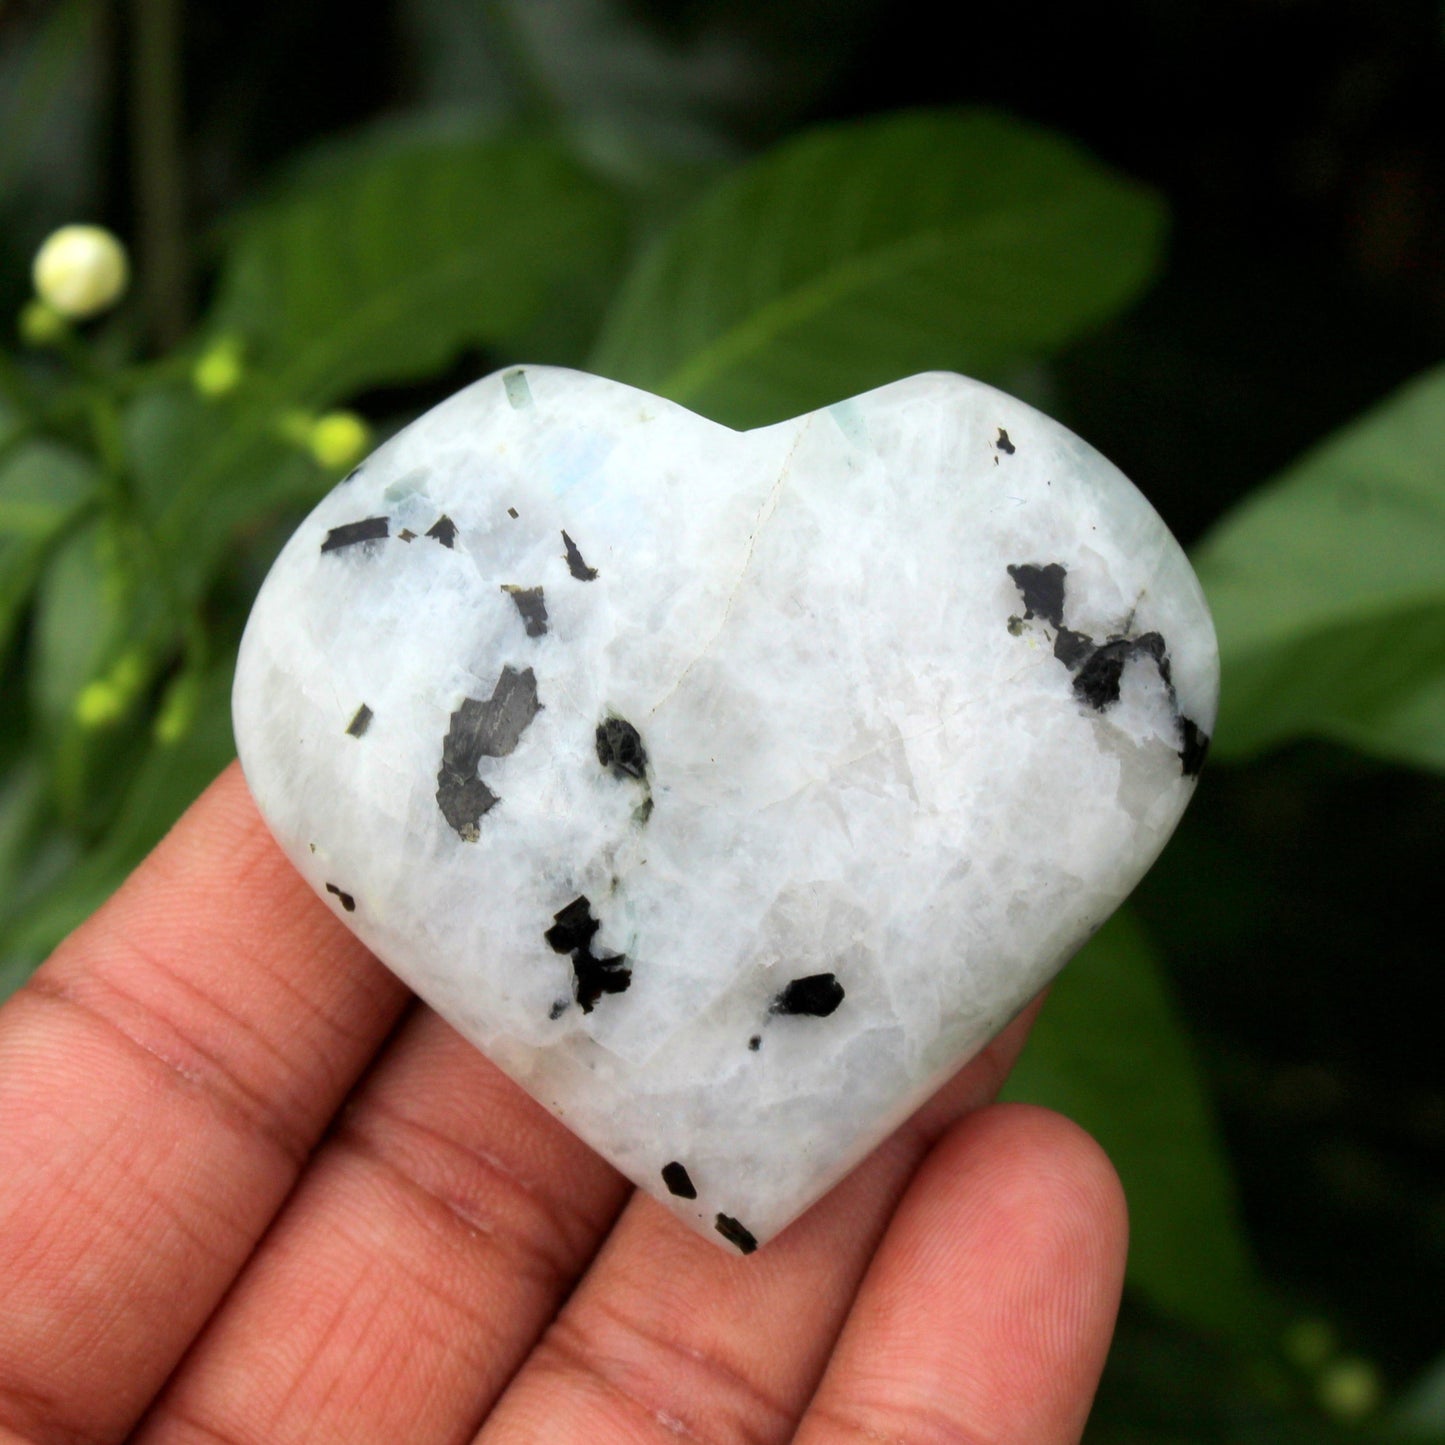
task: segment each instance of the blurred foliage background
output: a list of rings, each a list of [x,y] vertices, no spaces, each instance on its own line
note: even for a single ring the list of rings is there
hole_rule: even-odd
[[[357,453],[476,375],[517,360],[582,365],[658,390],[733,426],[764,423],[932,365],[983,375],[1054,413],[1123,466],[1191,548],[1220,624],[1225,698],[1213,759],[1190,817],[1134,901],[1063,975],[1010,1091],[1063,1108],[1102,1138],[1127,1182],[1135,1227],[1127,1300],[1088,1438],[1100,1442],[1445,1441],[1445,1078],[1441,1071],[1438,888],[1445,794],[1445,369],[1445,33],[1439,0],[1028,0],[958,13],[965,39],[943,42],[910,9],[873,0],[375,0],[183,4],[178,0],[0,4],[0,316],[28,318],[0,343],[0,988],[9,990],[111,889],[230,755],[229,670],[249,601],[282,539]],[[73,326],[33,310],[30,259],[51,229],[76,220],[104,222],[129,244],[135,280],[114,313]]]

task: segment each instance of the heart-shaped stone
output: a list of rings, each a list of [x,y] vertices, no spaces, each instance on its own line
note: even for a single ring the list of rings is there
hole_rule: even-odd
[[[434,1008],[618,1168],[713,1240],[749,1252],[818,1198],[1021,1008],[1120,902],[1161,849],[1190,797],[1216,712],[1217,654],[1206,602],[1182,552],[1149,504],[1113,466],[1064,428],[1017,400],[955,374],[920,375],[786,423],[738,434],[656,397],[582,373],[531,366],[482,379],[392,438],[320,503],[285,547],[259,595],[242,646],[234,699],[237,745],[256,803],[297,868],[373,951]]]

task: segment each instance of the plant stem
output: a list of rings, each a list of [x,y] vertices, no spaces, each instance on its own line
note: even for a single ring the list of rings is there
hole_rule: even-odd
[[[183,338],[190,320],[190,275],[186,238],[181,86],[181,0],[132,0],[130,100],[133,172],[138,211],[139,266],[152,336],[161,348],[170,349]]]

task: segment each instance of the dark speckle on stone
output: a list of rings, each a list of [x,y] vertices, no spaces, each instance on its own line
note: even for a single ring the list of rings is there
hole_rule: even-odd
[[[719,1212],[716,1217],[715,1224],[716,1231],[746,1255],[753,1253],[758,1248],[756,1239],[749,1230],[736,1219],[724,1213]]]
[[[353,481],[364,469],[364,463],[357,466],[341,479],[338,485],[345,485]]]
[[[400,541],[407,543],[415,539],[417,534],[409,528],[405,528],[397,534]]]
[[[1056,634],[1053,647],[1054,657],[1072,671],[1076,669],[1094,648],[1093,640],[1083,633],[1060,627]]]
[[[1124,664],[1134,653],[1134,643],[1127,639],[1114,639],[1096,648],[1080,666],[1073,681],[1073,690],[1078,698],[1097,711],[1103,711],[1118,701]]]
[[[1025,602],[1025,620],[1038,616],[1056,628],[1062,626],[1066,572],[1059,562],[1045,565],[1031,564],[1011,564],[1006,568]]]
[[[592,939],[600,928],[600,923],[592,917],[589,900],[584,896],[580,896],[554,914],[553,925],[545,931],[544,938],[555,952],[568,953],[580,948],[588,948]]]
[[[997,438],[994,444],[996,449],[1007,455],[1013,455],[1016,451],[1016,447],[1010,439],[1006,430],[1000,426]]]
[[[507,509],[508,516],[513,519],[517,519],[519,516],[519,511],[514,507],[510,505]]]
[[[444,513],[433,524],[424,535],[435,540],[443,546],[449,549],[453,548],[457,534],[457,528],[454,522]]]
[[[323,554],[335,552],[362,543],[386,538],[389,534],[389,517],[380,516],[360,520],[330,529],[320,548]]]
[[[539,586],[529,588],[516,585],[503,584],[502,590],[510,595],[525,625],[527,636],[534,638],[545,636],[548,630],[548,620],[543,588]]]
[[[664,1166],[661,1173],[664,1182],[670,1193],[674,1196],[690,1200],[698,1197],[696,1188],[683,1164],[673,1161]]]
[[[770,1011],[778,1014],[826,1017],[832,1014],[845,998],[845,991],[832,972],[803,977],[791,981],[773,1000]]]
[[[748,1042],[748,1047],[750,1051],[756,1052],[760,1049],[762,1041],[761,1035],[752,1035]]]
[[[530,668],[519,671],[509,666],[504,668],[489,701],[466,697],[459,708],[451,714],[448,731],[443,742],[443,760],[438,775],[437,802],[449,825],[466,841],[477,841],[480,819],[499,799],[476,774],[482,757],[505,757],[515,750],[521,736],[540,709],[534,674]]]
[[[1084,656],[1082,662],[1068,660],[1060,651],[1058,638],[1055,645],[1055,655],[1077,670],[1073,682],[1073,689],[1077,697],[1091,707],[1101,712],[1118,702],[1123,671],[1126,663],[1137,657],[1147,657],[1153,660],[1174,706],[1174,693],[1171,668],[1164,638],[1157,632],[1148,632],[1135,637],[1116,637],[1094,648]]]
[[[1192,719],[1181,715],[1182,745],[1179,751],[1183,776],[1196,777],[1201,771],[1207,756],[1211,740]]]
[[[327,882],[326,887],[327,891],[336,897],[344,910],[349,913],[354,912],[356,906],[354,897],[334,884]]]
[[[1024,622],[1023,618],[1017,615],[1012,615],[1008,618],[1007,625],[1007,629],[1011,635],[1016,637],[1021,635],[1024,629]]]
[[[554,952],[571,955],[577,1000],[584,1013],[590,1013],[602,994],[620,994],[630,986],[631,974],[624,955],[598,956],[593,953],[591,943],[601,924],[592,917],[590,901],[584,896],[580,896],[553,915],[553,925],[544,932],[544,938]]]
[[[554,1000],[550,1008],[548,1016],[550,1020],[556,1021],[570,1006],[570,1000],[564,997]]]
[[[356,712],[345,731],[348,735],[360,739],[366,732],[374,715],[372,709],[363,702]]]
[[[632,724],[621,717],[608,716],[596,727],[595,738],[596,751],[600,765],[610,768],[616,776],[645,780],[647,771],[647,756],[639,734]]]
[[[564,543],[566,558],[571,575],[578,580],[587,581],[595,579],[598,574],[596,569],[587,565],[577,545],[564,529],[561,534]]]

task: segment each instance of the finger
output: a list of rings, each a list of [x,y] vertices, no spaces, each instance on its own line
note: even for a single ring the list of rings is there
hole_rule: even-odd
[[[418,1009],[348,1107],[266,1241],[141,1431],[144,1445],[226,1441],[268,1445],[343,1439],[350,1444],[467,1439],[597,1248],[628,1192],[625,1181],[431,1012]]]
[[[256,814],[238,769],[231,767],[198,801],[113,899],[66,942],[0,1014],[0,1270],[6,1301],[0,1316],[0,1423],[33,1440],[99,1441],[122,1437],[153,1396],[252,1250],[332,1113],[400,1012],[406,993],[316,898],[279,851]]]
[[[962,1113],[993,1097],[1021,1047],[1034,1012],[1032,1007],[844,1182],[764,1249],[746,1259],[730,1256],[688,1230],[654,1200],[635,1195],[599,1258],[508,1391],[480,1437],[487,1445],[586,1438],[593,1445],[640,1445],[686,1438],[788,1441],[818,1380],[867,1263],[908,1180],[937,1137]]]
[[[999,1106],[965,1120],[941,1143],[914,1181],[867,1277],[825,1377],[796,1437],[799,1445],[829,1445],[866,1440],[948,1441],[983,1440],[1055,1445],[1079,1441],[1106,1355],[1118,1305],[1128,1238],[1123,1192],[1105,1155],[1087,1135],[1059,1115],[1023,1106]]]

